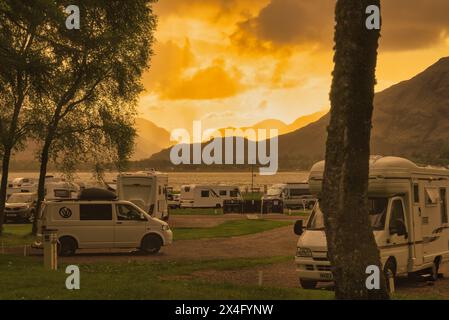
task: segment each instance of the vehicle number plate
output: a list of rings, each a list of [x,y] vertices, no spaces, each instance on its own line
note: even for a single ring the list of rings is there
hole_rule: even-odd
[[[320,277],[321,279],[330,280],[333,278],[332,273],[320,273]]]

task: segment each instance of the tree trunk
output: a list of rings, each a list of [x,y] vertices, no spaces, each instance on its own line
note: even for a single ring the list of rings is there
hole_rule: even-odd
[[[37,227],[37,222],[43,202],[45,198],[45,180],[46,176],[49,157],[49,152],[52,140],[48,135],[43,147],[41,154],[41,159],[39,176],[38,189],[37,196],[38,196],[35,213],[34,212],[35,216],[33,220],[33,226],[32,231],[35,236],[38,232]]]
[[[368,266],[375,265],[381,269],[380,257],[368,216],[368,185],[371,130],[378,42],[380,35],[380,30],[367,30],[365,23],[368,16],[365,12],[368,5],[376,5],[380,7],[380,0],[338,0],[336,6],[335,48],[333,80],[330,97],[331,101],[331,115],[326,148],[326,160],[321,204],[325,219],[327,242],[335,283],[336,299],[388,299],[389,295],[386,286],[383,272],[381,272],[381,289],[368,290],[366,286],[366,270]]]
[[[0,236],[2,235],[3,231],[3,226],[5,219],[5,211],[4,213],[7,194],[8,180],[9,169],[9,165],[11,154],[11,148],[5,148],[3,157],[2,162],[2,175],[0,189]]]

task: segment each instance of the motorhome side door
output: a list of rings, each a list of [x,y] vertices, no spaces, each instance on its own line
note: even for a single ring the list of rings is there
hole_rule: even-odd
[[[422,232],[422,211],[424,208],[424,194],[420,191],[424,189],[418,180],[414,180],[412,190],[412,198],[413,202],[412,209],[412,219],[411,224],[414,229],[410,231],[414,233],[410,240],[414,242],[412,249],[412,257],[414,266],[418,266],[423,264],[423,246],[422,239],[423,241]]]
[[[410,236],[405,213],[405,208],[403,200],[401,197],[395,197],[391,199],[388,221],[387,231],[389,234],[388,254],[395,257],[397,264],[397,273],[403,273],[407,272],[410,255],[409,244],[408,246]]]

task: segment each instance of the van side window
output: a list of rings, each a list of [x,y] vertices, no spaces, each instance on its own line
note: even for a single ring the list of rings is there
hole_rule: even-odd
[[[419,186],[418,184],[414,184],[413,186],[413,190],[414,202],[415,204],[419,204],[420,203],[419,192]]]
[[[132,206],[128,205],[124,205],[120,204],[121,205],[117,205],[117,219],[120,221],[146,221],[146,219],[144,215],[140,213],[137,209]]]
[[[392,204],[391,214],[389,226],[390,232],[390,234],[393,234],[398,231],[395,230],[396,226],[396,221],[400,220],[401,221],[405,224],[404,211],[402,201],[398,200],[394,200]]]
[[[81,204],[80,207],[80,220],[97,221],[106,221],[112,220],[112,205],[108,204]]]
[[[201,193],[201,197],[204,198],[208,198],[210,194],[209,190],[202,190]]]

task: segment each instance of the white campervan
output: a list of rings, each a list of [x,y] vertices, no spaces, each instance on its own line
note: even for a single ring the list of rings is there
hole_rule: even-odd
[[[73,255],[77,249],[133,248],[138,248],[147,253],[154,254],[160,250],[161,246],[170,244],[173,238],[172,233],[167,223],[152,217],[131,202],[116,200],[68,200],[66,201],[52,201],[44,203],[38,222],[39,230],[50,229],[56,229],[58,236],[58,250],[60,255]]]
[[[239,187],[238,186],[216,185],[186,185],[181,187],[180,204],[181,208],[222,208],[225,200],[241,200],[242,198]]]
[[[269,201],[274,201],[278,200],[283,202],[283,206],[288,209],[312,209],[314,204],[316,200],[311,194],[309,189],[309,185],[306,181],[302,183],[298,183],[276,184],[272,186],[268,189],[266,194],[262,198],[262,203]]]
[[[448,214],[449,170],[426,167],[420,167],[408,160],[395,157],[373,157],[370,162],[369,183],[368,195],[369,199],[369,214],[372,227],[380,252],[382,264],[386,275],[397,276],[411,274],[429,274],[433,280],[437,280],[439,266],[449,260],[449,233]],[[310,216],[304,231],[302,227],[302,221],[295,226],[295,232],[301,235],[298,241],[297,247],[296,263],[301,285],[305,288],[314,288],[321,281],[332,281],[331,267],[327,257],[327,248],[323,217],[318,202]],[[309,181],[311,192],[317,195],[321,192],[324,168],[324,161],[313,166],[310,175]]]
[[[148,172],[141,172],[120,174],[117,178],[117,193],[118,199],[129,201],[133,203],[152,216],[162,220],[167,221],[169,218],[167,199],[168,175],[155,171],[150,171]]]

